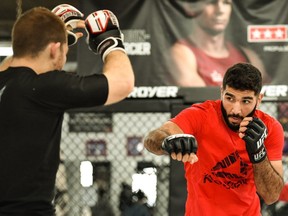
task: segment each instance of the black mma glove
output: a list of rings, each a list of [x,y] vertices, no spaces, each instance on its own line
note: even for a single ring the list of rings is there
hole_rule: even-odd
[[[247,125],[247,130],[245,131],[245,135],[243,138],[246,144],[246,149],[248,153],[250,161],[254,164],[263,161],[266,157],[267,156],[266,149],[264,143],[264,141],[267,136],[267,129],[264,123],[259,119],[254,117],[252,121]]]
[[[73,30],[77,28],[77,22],[80,20],[84,20],[84,16],[79,10],[72,6],[68,4],[61,4],[52,9],[52,12],[59,16],[61,20],[63,20],[67,28],[68,38],[68,45],[70,46],[74,45],[77,41],[78,39],[76,35],[73,31]]]
[[[191,154],[189,153],[194,153],[196,154],[198,146],[197,142],[194,136],[193,135],[185,134],[173,134],[175,135],[171,135],[165,138],[162,143],[162,149],[169,153],[169,155],[174,152],[175,153],[182,153],[182,155],[187,154],[185,153]]]
[[[120,50],[126,53],[123,43],[123,35],[119,27],[119,24],[117,18],[111,11],[107,10],[100,10],[90,14],[86,19],[85,22],[87,34],[87,43],[92,51],[97,54],[101,55],[103,62],[109,53],[114,50]]]

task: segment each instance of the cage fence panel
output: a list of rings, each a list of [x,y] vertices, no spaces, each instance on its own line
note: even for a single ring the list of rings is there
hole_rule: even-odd
[[[63,127],[61,145],[61,162],[57,176],[56,185],[57,195],[55,200],[57,216],[92,216],[96,215],[100,216],[121,215],[121,211],[135,201],[146,197],[147,205],[151,215],[158,216],[169,216],[169,181],[170,171],[170,160],[169,156],[157,156],[148,152],[143,145],[143,138],[150,131],[160,126],[171,117],[171,113],[167,112],[145,112],[144,107],[142,112],[124,112],[106,113],[81,111],[65,113]],[[288,103],[282,102],[263,102],[260,108],[279,120],[282,124],[286,134],[288,130],[288,115],[287,111]],[[287,201],[279,202],[272,207],[263,206],[263,215],[274,215],[270,212],[280,211],[287,206]],[[288,172],[287,159],[288,151],[284,149],[283,163],[284,171],[284,180],[288,185]],[[285,141],[287,144],[287,135]]]
[[[155,215],[167,216],[169,189],[169,164],[170,160],[168,156],[159,157],[150,153],[144,148],[143,141],[144,135],[148,133],[151,129],[158,127],[170,118],[170,113],[115,113],[111,114],[103,113],[80,113],[66,113],[64,117],[61,146],[61,157],[62,161],[57,178],[57,185],[58,195],[56,200],[57,206],[57,215],[92,215],[93,211],[104,212],[106,207],[114,215],[120,215],[122,210],[136,198],[137,200],[137,191],[141,190],[147,198],[148,209]],[[81,181],[80,165],[85,161],[90,161],[93,167],[92,180],[92,185],[82,186]],[[97,209],[99,201],[105,199],[105,205],[101,206],[101,210]],[[106,213],[107,216],[111,215]]]

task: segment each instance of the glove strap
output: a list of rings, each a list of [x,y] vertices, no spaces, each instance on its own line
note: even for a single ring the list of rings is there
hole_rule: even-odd
[[[68,45],[71,46],[77,43],[78,38],[77,37],[75,33],[69,30],[67,30],[68,40]]]
[[[118,38],[112,37],[110,37],[101,42],[98,47],[98,54],[99,52],[101,56],[104,63],[106,57],[111,51],[120,50],[126,53],[122,40]]]
[[[249,158],[251,162],[251,163],[256,164],[262,162],[267,156],[265,145],[263,144],[260,149],[256,152],[248,152]]]

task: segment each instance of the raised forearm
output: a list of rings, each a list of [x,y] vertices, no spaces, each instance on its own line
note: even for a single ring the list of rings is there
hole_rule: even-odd
[[[257,190],[259,194],[264,200],[267,205],[271,204],[277,201],[279,197],[281,191],[284,185],[284,182],[282,177],[273,167],[267,157],[265,160],[257,164],[253,164],[254,174],[255,183]]]
[[[9,56],[5,58],[0,64],[0,71],[4,71],[5,70],[9,67],[10,67],[10,65],[12,60],[12,56]]]
[[[144,145],[146,149],[152,153],[157,154],[155,155],[160,155],[167,154],[162,148],[161,146],[164,139],[166,137],[170,135],[167,131],[157,129],[152,131],[145,137],[144,141]]]

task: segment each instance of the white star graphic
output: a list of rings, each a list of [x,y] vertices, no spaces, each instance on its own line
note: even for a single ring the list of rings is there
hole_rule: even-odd
[[[257,29],[252,32],[252,37],[255,39],[259,39],[261,36],[261,32]]]
[[[268,29],[267,28],[264,32],[264,38],[270,39],[272,36],[272,32]]]
[[[216,70],[213,70],[212,74],[211,72],[211,77],[214,82],[222,82],[223,78],[224,77],[220,74],[222,73],[220,73]]]
[[[275,37],[278,38],[283,38],[284,33],[281,29],[277,29],[275,32]]]

